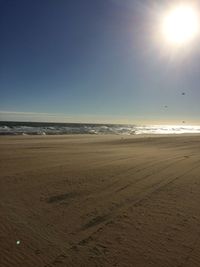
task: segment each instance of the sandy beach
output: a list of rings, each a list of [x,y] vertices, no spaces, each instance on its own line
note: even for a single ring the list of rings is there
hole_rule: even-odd
[[[157,267],[200,267],[200,136],[135,136],[129,137],[113,136],[77,135],[75,136],[4,136],[0,137],[0,263],[2,267],[91,267],[95,266],[144,267],[148,266]]]

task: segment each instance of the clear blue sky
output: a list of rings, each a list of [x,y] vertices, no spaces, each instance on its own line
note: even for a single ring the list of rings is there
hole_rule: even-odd
[[[33,120],[41,116],[42,121],[51,118],[58,120],[69,120],[90,121],[129,122],[133,123],[146,122],[179,122],[185,119],[188,123],[200,122],[200,109],[199,105],[200,93],[200,43],[198,39],[192,49],[175,52],[163,46],[162,41],[157,38],[157,22],[156,18],[159,12],[167,8],[167,1],[106,0],[0,0],[0,119],[13,119],[22,120],[26,117]],[[185,96],[180,95],[185,91]],[[165,104],[169,108],[164,108]]]

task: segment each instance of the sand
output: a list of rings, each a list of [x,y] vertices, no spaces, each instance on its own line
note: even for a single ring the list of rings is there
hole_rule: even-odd
[[[23,266],[28,267],[56,267],[125,266],[144,267],[148,266],[159,267],[200,267],[200,136],[157,136],[135,137],[78,135],[76,136],[32,136],[0,137],[0,267],[7,267]]]

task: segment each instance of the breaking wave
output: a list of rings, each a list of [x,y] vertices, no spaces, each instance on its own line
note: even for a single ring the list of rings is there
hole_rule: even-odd
[[[134,125],[130,125],[96,124],[57,123],[49,123],[21,122],[0,122],[0,135],[53,135],[76,134],[111,134],[126,135],[149,134],[172,134],[195,133],[200,133],[200,126],[164,125],[140,126]]]

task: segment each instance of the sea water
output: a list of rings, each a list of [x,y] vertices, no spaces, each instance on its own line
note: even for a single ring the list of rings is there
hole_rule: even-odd
[[[32,122],[4,122],[0,121],[0,135],[53,135],[76,134],[110,134],[127,135],[150,134],[172,134],[195,133],[200,133],[200,126],[180,125],[147,125],[149,126],[141,125],[143,126],[136,125],[102,124],[93,124],[71,123],[44,123],[38,122],[40,123]]]

